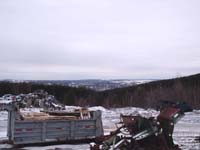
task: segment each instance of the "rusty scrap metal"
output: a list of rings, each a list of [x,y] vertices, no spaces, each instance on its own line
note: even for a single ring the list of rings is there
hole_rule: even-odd
[[[170,106],[164,107],[160,110],[160,114],[155,118],[146,118],[141,116],[123,115],[120,116],[121,122],[120,120],[121,126],[119,128],[112,132],[108,135],[97,138],[95,143],[91,143],[90,145],[90,149],[93,150],[180,150],[179,146],[174,144],[172,136],[174,128],[174,126],[180,118],[184,116],[184,112],[188,112],[188,109],[183,108],[182,105],[179,107],[181,105],[174,105],[174,104]]]

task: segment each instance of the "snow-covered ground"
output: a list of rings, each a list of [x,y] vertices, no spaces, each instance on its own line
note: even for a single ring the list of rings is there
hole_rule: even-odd
[[[183,150],[200,150],[200,143],[195,142],[195,137],[200,136],[200,110],[196,110],[190,113],[186,113],[185,117],[180,120],[175,126],[174,137],[174,141],[178,144],[180,145]],[[146,110],[139,108],[130,107],[114,109],[109,109],[109,110],[102,107],[92,107],[91,110],[96,110],[98,109],[102,111],[103,124],[105,133],[107,133],[117,128],[115,124],[119,122],[119,118],[120,114],[140,114],[147,117],[155,116],[159,113],[157,111],[150,109]],[[44,150],[53,150],[56,148],[66,150],[86,150],[90,149],[88,144],[76,145],[69,145],[64,145],[47,146],[43,147],[26,147],[22,149],[27,150],[39,150],[37,149]],[[0,112],[0,139],[4,139],[6,137],[7,121],[7,112]],[[0,145],[0,149],[7,147],[9,149],[10,145]],[[74,108],[75,107],[71,106],[69,107],[65,107],[70,109],[70,110]],[[36,111],[38,110],[33,110]]]

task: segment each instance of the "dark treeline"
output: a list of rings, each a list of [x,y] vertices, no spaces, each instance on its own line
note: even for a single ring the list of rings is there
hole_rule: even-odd
[[[50,94],[55,95],[57,99],[64,103],[68,105],[73,105],[88,106],[99,105],[107,107],[119,107],[130,106],[143,107],[148,108],[146,107],[151,107],[155,108],[159,101],[161,100],[182,101],[187,102],[195,108],[200,108],[200,74],[195,75],[173,79],[156,81],[131,87],[109,90],[101,92],[97,92],[90,90],[82,88],[74,88],[65,86],[55,85],[47,85],[28,83],[18,83],[0,82],[0,95],[7,94],[12,94],[29,93],[39,89],[42,89],[46,91]]]
[[[33,92],[37,90],[41,90],[41,89],[46,91],[50,94],[55,96],[57,100],[58,100],[62,103],[69,105],[78,105],[80,100],[82,102],[83,102],[87,99],[89,95],[93,95],[94,91],[83,88],[75,88],[66,86],[58,85],[51,85],[32,83],[16,83],[6,82],[2,81],[4,82],[0,82],[0,96],[2,96],[5,94],[12,94],[17,95],[22,93],[25,94]],[[87,103],[83,104],[84,105]]]
[[[130,106],[147,107],[145,108],[151,107],[155,108],[158,104],[158,102],[163,100],[176,101],[182,101],[187,102],[193,106],[195,108],[200,108],[200,74],[196,74],[198,75],[193,75],[191,76],[172,79],[156,81],[126,88],[116,89],[108,91],[106,91],[101,94],[102,96],[102,104],[109,106],[115,105],[116,107],[121,106]]]

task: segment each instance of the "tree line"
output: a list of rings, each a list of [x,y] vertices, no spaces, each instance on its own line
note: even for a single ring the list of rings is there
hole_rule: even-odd
[[[182,101],[187,102],[195,108],[200,108],[200,74],[190,76],[172,79],[156,81],[135,86],[104,91],[99,92],[83,88],[84,87],[76,88],[59,85],[49,85],[33,83],[18,83],[4,82],[0,82],[0,95],[9,94],[13,94],[30,93],[36,90],[42,89],[53,95],[61,102],[67,105],[92,106],[96,105],[100,105],[106,107],[124,107],[131,106],[147,108],[150,107],[155,108],[159,101],[165,100],[176,101]]]

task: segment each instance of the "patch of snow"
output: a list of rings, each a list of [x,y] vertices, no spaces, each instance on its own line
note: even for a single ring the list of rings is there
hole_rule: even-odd
[[[11,149],[13,146],[9,144],[0,144],[0,150],[2,150]]]
[[[22,108],[21,107],[20,112],[25,113],[32,113],[33,112],[38,113],[42,110],[44,109],[38,108]]]
[[[67,112],[72,112],[76,109],[80,109],[82,107],[76,106],[65,106],[65,110],[69,111]]]
[[[133,107],[127,107],[123,108],[118,108],[113,110],[121,114],[126,115],[139,115],[146,118],[155,117],[159,114],[159,112],[155,110],[151,109],[147,109],[147,110],[141,108]]]
[[[95,107],[90,107],[89,110],[93,111],[100,110],[102,112],[106,112],[107,111],[104,107],[100,106],[93,106]]]
[[[37,147],[26,147],[26,149],[31,150],[39,150],[37,149],[42,150],[88,150],[89,149],[88,144],[70,145],[72,144],[66,145],[67,144],[63,145],[59,145],[49,146],[45,146],[41,147],[43,146]]]
[[[0,104],[7,104],[12,103],[12,100],[0,100]]]

